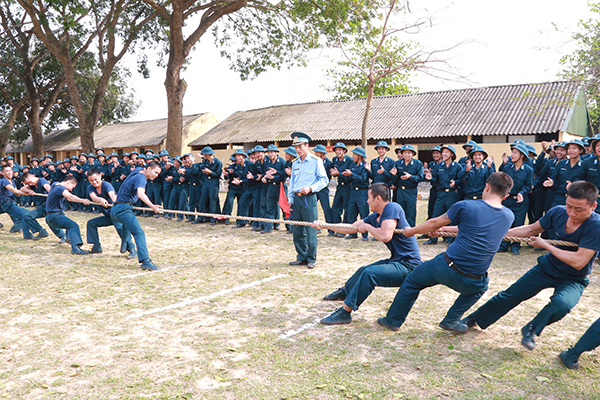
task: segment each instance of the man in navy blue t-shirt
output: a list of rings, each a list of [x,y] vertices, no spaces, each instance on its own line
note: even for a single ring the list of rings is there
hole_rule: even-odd
[[[157,178],[161,171],[161,166],[157,163],[151,160],[145,168],[135,168],[127,177],[123,182],[118,192],[116,201],[111,209],[111,218],[116,222],[123,224],[123,237],[130,241],[130,234],[134,238],[137,248],[139,261],[143,270],[160,270],[149,257],[144,233],[133,212],[133,206],[139,199],[150,207],[156,213],[162,213],[162,207],[152,203],[146,194],[145,190],[148,180],[152,180]]]
[[[321,320],[323,324],[328,325],[347,324],[351,322],[351,312],[356,311],[376,287],[399,287],[410,272],[422,263],[417,242],[414,237],[407,238],[402,234],[393,232],[397,229],[403,229],[409,227],[404,211],[400,205],[389,201],[389,187],[384,183],[379,182],[371,185],[368,191],[367,201],[373,213],[364,219],[352,223],[356,230],[349,230],[341,228],[328,228],[338,232],[348,234],[358,231],[362,233],[367,232],[387,246],[391,253],[391,257],[360,268],[353,275],[343,286],[323,298],[330,301],[344,300],[344,304],[329,316]],[[311,227],[320,229],[321,221],[315,221]]]
[[[522,328],[522,345],[532,351],[535,347],[534,335],[538,337],[546,326],[562,319],[578,302],[584,289],[589,283],[587,276],[591,273],[593,261],[600,250],[600,216],[594,212],[597,204],[598,190],[594,184],[584,181],[577,181],[570,184],[567,192],[566,205],[553,207],[539,220],[531,225],[518,227],[509,230],[508,235],[533,238],[530,243],[533,247],[546,249],[550,252],[538,258],[538,263],[505,291],[499,293],[462,321],[470,327],[477,324],[484,330],[522,302],[529,299],[545,288],[554,288],[554,293],[549,303],[538,313],[536,317]],[[537,235],[550,229],[554,230],[557,239],[576,243],[579,247],[553,246]]]
[[[464,334],[469,328],[460,321],[462,315],[488,290],[488,268],[503,238],[515,219],[511,211],[502,205],[513,184],[512,179],[506,173],[496,172],[488,177],[482,196],[482,200],[467,200],[456,203],[443,215],[429,220],[413,228],[404,229],[405,236],[411,237],[416,234],[430,233],[434,238],[438,229],[443,228],[442,231],[458,233],[456,239],[450,246],[447,251],[420,265],[405,279],[385,317],[377,319],[379,324],[392,330],[398,330],[405,320],[421,290],[435,285],[442,284],[457,291],[460,295],[439,325],[443,329]],[[458,226],[448,226],[451,222]]]
[[[72,254],[82,255],[90,253],[81,249],[82,241],[78,224],[64,215],[65,201],[81,203],[87,205],[91,204],[88,199],[82,199],[71,193],[77,185],[77,179],[73,176],[68,176],[61,182],[57,182],[53,183],[47,197],[46,204],[46,222],[52,229],[65,229],[67,238],[71,241]]]
[[[16,183],[13,180],[13,170],[11,166],[7,164],[2,167],[2,177],[0,179],[0,210],[8,214],[13,222],[13,226],[10,230],[11,233],[17,233],[21,232],[23,217],[27,210],[18,206],[16,196],[27,195],[27,193],[17,189]]]
[[[93,168],[88,171],[87,176],[89,184],[86,191],[90,198],[96,203],[101,204],[100,210],[103,215],[99,217],[88,220],[87,225],[87,243],[93,244],[91,253],[102,253],[98,232],[98,227],[110,226],[114,226],[121,239],[121,253],[130,252],[127,259],[135,259],[137,256],[135,246],[131,240],[130,236],[126,236],[123,231],[123,224],[112,220],[110,216],[110,210],[109,206],[116,202],[117,196],[112,185],[106,181],[102,181],[102,175],[98,169]]]

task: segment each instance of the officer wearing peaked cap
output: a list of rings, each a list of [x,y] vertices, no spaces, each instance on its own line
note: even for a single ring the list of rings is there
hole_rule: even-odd
[[[330,203],[330,197],[329,182],[331,179],[331,174],[332,162],[327,157],[327,150],[325,146],[321,144],[317,144],[313,150],[316,156],[320,158],[323,162],[326,173],[328,179],[328,183],[326,187],[319,191],[316,195],[324,214],[325,220],[328,223],[333,223],[332,211]],[[328,236],[335,236],[335,232],[329,229]]]
[[[293,132],[293,144],[299,156],[292,164],[292,173],[288,190],[288,200],[292,209],[292,220],[313,222],[318,219],[317,203],[315,194],[327,186],[328,182],[323,163],[320,159],[309,152],[309,145],[310,137],[303,132]],[[293,237],[297,255],[296,260],[291,262],[290,265],[306,265],[310,269],[315,267],[317,251],[317,237],[316,230],[310,227],[293,225]]]
[[[337,186],[332,205],[332,219],[334,223],[348,222],[348,210],[351,187],[351,179],[341,174],[344,170],[348,169],[352,163],[352,157],[346,155],[347,151],[347,148],[344,143],[338,142],[333,147],[336,156],[332,158],[332,166],[330,170],[331,176],[337,178]],[[345,237],[345,235],[337,232],[336,237]]]

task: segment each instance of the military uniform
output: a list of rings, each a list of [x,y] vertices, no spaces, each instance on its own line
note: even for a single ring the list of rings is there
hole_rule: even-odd
[[[348,210],[348,223],[352,224],[356,221],[360,212],[361,219],[366,218],[369,214],[369,207],[367,202],[369,185],[368,172],[365,167],[364,157],[366,157],[366,153],[362,147],[358,147],[352,150],[352,152],[364,158],[359,163],[353,162],[348,169],[352,172],[349,176],[351,183],[351,189]],[[347,235],[346,239],[353,239],[358,237],[357,233]],[[368,233],[361,233],[364,241],[368,238]]]
[[[348,222],[348,211],[351,188],[351,181],[349,177],[346,177],[341,173],[345,170],[349,168],[353,161],[351,157],[345,154],[341,159],[337,156],[332,158],[332,168],[336,168],[339,172],[337,176],[337,186],[332,205],[332,219],[333,223]],[[334,146],[334,150],[338,147],[346,149],[346,146],[340,142]],[[338,234],[337,237],[343,237],[346,235]]]
[[[393,182],[397,189],[397,202],[404,209],[408,223],[413,228],[416,223],[416,211],[418,191],[418,184],[424,180],[424,170],[422,162],[418,159],[412,158],[408,164],[402,159],[396,161],[395,166],[397,171]],[[405,145],[399,148],[402,151],[412,151],[415,157],[416,153],[412,145]],[[401,179],[406,172],[411,175],[408,179]]]

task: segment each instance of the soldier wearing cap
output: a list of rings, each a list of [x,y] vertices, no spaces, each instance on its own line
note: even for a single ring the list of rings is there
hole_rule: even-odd
[[[585,154],[581,155],[581,160],[584,161],[590,158],[594,158],[594,155],[591,148],[591,142],[592,138],[588,137],[585,137],[581,139],[585,149]]]
[[[170,157],[169,151],[165,150],[161,150],[159,154],[161,170],[159,176],[162,182],[161,197],[162,203],[166,209],[168,208],[170,203],[170,198],[173,187],[173,183],[171,174],[173,166],[173,161]],[[168,215],[164,213],[164,218],[168,218]]]
[[[316,156],[322,159],[328,180],[328,185],[320,191],[316,193],[317,199],[321,205],[325,219],[326,223],[333,223],[332,210],[330,204],[330,197],[329,182],[331,179],[331,174],[332,162],[327,157],[327,150],[324,145],[318,143],[313,150]],[[335,232],[329,229],[328,236],[335,236]]]
[[[582,142],[578,139],[573,139],[565,145],[569,159],[558,162],[555,169],[548,177],[543,186],[555,189],[555,195],[551,207],[559,205],[565,205],[568,187],[574,181],[582,180],[584,175],[583,168],[583,163],[579,157],[586,152]]]
[[[189,166],[186,167],[186,172],[188,180],[189,206],[189,211],[194,212],[202,212],[200,206],[200,202],[202,194],[203,174],[200,172],[204,164],[201,158],[198,163],[194,157],[190,152],[188,156],[189,160]],[[198,219],[193,215],[189,215],[187,222],[195,223]]]
[[[162,198],[161,194],[162,188],[162,179],[160,175],[153,179],[149,179],[146,188],[146,190],[148,197],[152,203],[158,205],[162,205]],[[154,154],[152,149],[146,149],[146,158],[147,162],[154,161]],[[141,215],[147,217],[155,217],[157,218],[161,215],[152,211],[146,211]]]
[[[441,145],[442,162],[436,165],[426,177],[428,179],[432,181],[432,185],[436,187],[438,192],[433,212],[433,218],[437,218],[447,212],[459,199],[457,185],[464,180],[466,173],[460,164],[455,161],[456,157],[456,152],[453,146],[449,145]],[[432,245],[437,244],[437,238],[431,238],[423,244]],[[453,240],[450,239],[447,241],[452,244]]]
[[[309,145],[310,137],[302,132],[292,132],[293,144],[298,154],[298,158],[292,163],[292,173],[288,190],[288,201],[292,209],[292,220],[313,222],[318,219],[317,203],[315,194],[324,188],[328,183],[323,161],[309,152]],[[297,253],[296,260],[289,263],[291,265],[306,265],[310,269],[315,267],[317,251],[317,237],[316,230],[310,227],[294,225],[293,230],[294,245]]]
[[[369,177],[374,184],[380,182],[390,186],[394,178],[391,172],[394,167],[394,161],[385,154],[390,150],[390,148],[385,140],[377,141],[375,148],[379,156],[373,160],[365,166],[368,172]]]
[[[467,162],[471,159],[470,157],[470,153],[473,147],[478,146],[478,143],[473,140],[469,140],[464,144],[462,146],[466,154],[466,155],[460,158],[458,162],[464,169],[466,166]]]
[[[239,201],[238,206],[238,216],[254,216],[254,210],[259,209],[260,205],[259,204],[260,200],[259,198],[261,189],[259,184],[256,179],[255,179],[258,173],[255,165],[253,161],[255,149],[252,148],[248,150],[248,160],[244,161],[245,169],[240,177],[240,179],[244,187],[242,196]],[[241,228],[246,226],[247,222],[243,220],[237,220],[235,228]],[[248,225],[253,227],[253,223]]]
[[[246,154],[242,149],[237,149],[232,156],[235,162],[227,167],[224,171],[228,180],[228,190],[223,209],[223,214],[228,215],[233,215],[233,205],[235,200],[237,200],[237,215],[240,216],[240,201],[244,193],[244,186],[242,180],[247,173]],[[227,219],[225,224],[229,224],[229,219]]]
[[[431,174],[431,170],[438,164],[442,162],[441,151],[441,146],[434,146],[430,151],[433,160],[427,164],[427,166],[424,165],[424,177]],[[433,218],[433,211],[436,199],[437,199],[437,189],[432,182],[429,183],[431,184],[428,202],[428,214],[427,219]],[[428,235],[422,235],[426,237]]]
[[[288,181],[291,176],[292,170],[292,163],[298,156],[297,152],[293,146],[289,146],[285,151],[285,158],[286,162],[285,165],[285,170]],[[293,234],[293,226],[289,224],[286,224],[287,234]],[[291,212],[290,215],[284,219],[288,220],[291,219]],[[285,193],[287,193],[287,185],[284,185]],[[328,194],[329,190],[328,185],[326,188],[321,191],[326,189]],[[331,175],[327,174],[329,180]],[[327,169],[326,173],[328,173]],[[322,191],[318,192],[319,193]]]
[[[267,156],[265,159],[265,173],[261,181],[267,188],[265,203],[266,203],[266,209],[265,218],[272,219],[278,219],[279,215],[279,195],[281,190],[281,186],[287,177],[285,170],[285,162],[282,158],[278,156],[279,151],[274,144],[270,144],[266,150]],[[263,234],[272,232],[273,228],[273,223],[264,223],[263,230],[259,233]]]
[[[547,193],[545,199],[544,212],[547,212],[551,207],[554,200],[555,190],[551,187],[546,187],[544,184],[549,176],[554,173],[558,163],[559,162],[567,159],[566,142],[562,141],[557,143],[553,143],[548,149],[551,158],[546,161],[536,180],[537,180],[536,186],[539,185],[547,189]],[[542,237],[548,238],[549,236],[547,231],[543,231]]]
[[[348,222],[348,208],[351,189],[351,181],[349,177],[344,176],[341,172],[349,168],[353,161],[351,157],[346,155],[347,149],[344,143],[338,142],[333,147],[336,157],[332,158],[332,167],[330,171],[331,176],[337,178],[337,186],[332,205],[332,219],[334,223]],[[337,232],[336,237],[345,237],[345,235]]]
[[[200,203],[202,209],[211,214],[220,214],[221,210],[219,199],[219,193],[220,179],[222,172],[222,162],[214,156],[215,152],[212,148],[207,146],[201,150],[201,154],[205,159],[204,167],[201,171],[204,175],[204,180],[202,186],[202,195]],[[210,218],[210,225],[216,225],[217,220],[214,218]]]
[[[357,219],[359,212],[362,220],[369,215],[369,207],[367,202],[369,183],[368,172],[365,167],[366,151],[361,147],[357,147],[352,150],[353,156],[353,162],[348,169],[341,172],[343,176],[350,178],[351,182],[351,189],[348,210],[348,223],[353,224]],[[355,239],[358,237],[357,233],[352,233],[346,236],[346,239]],[[368,231],[362,233],[363,242],[368,240]]]
[[[173,187],[170,198],[169,209],[174,210],[187,211],[187,209],[179,208],[187,205],[187,191],[182,184],[187,180],[183,173],[185,170],[183,166],[183,161],[180,156],[176,156],[173,160],[174,167],[170,173],[171,178],[172,176]],[[176,218],[180,221],[183,221],[184,215],[179,213]],[[171,213],[167,218],[171,220],[175,215]],[[185,200],[181,198],[185,196]]]
[[[600,188],[600,135],[596,135],[589,140],[591,151],[592,157],[585,160],[582,167],[583,169],[583,179],[594,184],[598,188]],[[596,207],[595,212],[600,213],[599,207]]]
[[[512,147],[511,164],[504,167],[503,172],[509,175],[513,181],[513,185],[508,197],[503,201],[503,205],[512,211],[514,215],[514,219],[512,228],[524,225],[526,214],[527,216],[529,198],[528,194],[532,186],[532,181],[534,173],[532,168],[525,163],[529,153],[528,148],[522,144],[518,144]],[[520,255],[520,242],[511,242],[503,241],[500,245],[498,252],[507,252],[509,247],[513,255]]]
[[[401,146],[398,150],[401,152],[403,158],[396,161],[391,173],[393,177],[393,183],[397,190],[397,202],[402,207],[405,212],[408,223],[413,228],[416,223],[416,210],[418,190],[418,184],[424,180],[424,169],[421,161],[414,158],[417,154],[413,146],[409,144]]]
[[[466,174],[463,187],[464,195],[464,200],[475,200],[482,199],[482,195],[487,179],[495,170],[492,165],[493,160],[488,158],[488,154],[481,146],[475,145],[470,150],[469,155],[470,159],[466,161],[465,166]]]
[[[253,216],[255,217],[264,218],[266,211],[266,195],[267,185],[262,182],[262,178],[266,172],[265,165],[265,151],[264,146],[258,145],[254,147],[254,168],[256,173],[253,173],[254,178],[257,182],[257,186],[261,189],[257,189],[258,195],[253,204]],[[262,231],[264,228],[264,223],[254,221],[252,231]]]

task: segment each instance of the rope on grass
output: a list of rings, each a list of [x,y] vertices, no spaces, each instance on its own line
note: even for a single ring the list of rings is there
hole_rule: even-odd
[[[196,216],[212,218],[221,220],[226,219],[242,220],[246,221],[285,224],[311,227],[312,222],[305,221],[285,220],[243,216],[238,216],[222,214],[215,214],[199,212],[184,211],[165,209],[161,209],[162,213],[187,215],[192,216]],[[324,229],[342,229],[351,232],[357,232],[357,229],[352,224],[342,223],[335,224],[323,222],[319,225]],[[502,241],[527,243],[531,242],[530,237],[505,236]],[[545,240],[550,244],[559,246],[574,247],[578,247],[578,244],[572,242],[559,240]],[[442,237],[456,237],[457,233],[439,231],[438,235]],[[150,207],[133,207],[134,210],[141,211],[147,211],[154,212]],[[404,234],[404,229],[395,229],[394,232]],[[36,193],[37,196],[47,197],[47,194],[40,194]],[[90,204],[102,206],[100,203],[90,202]],[[108,205],[112,207],[113,204]]]

